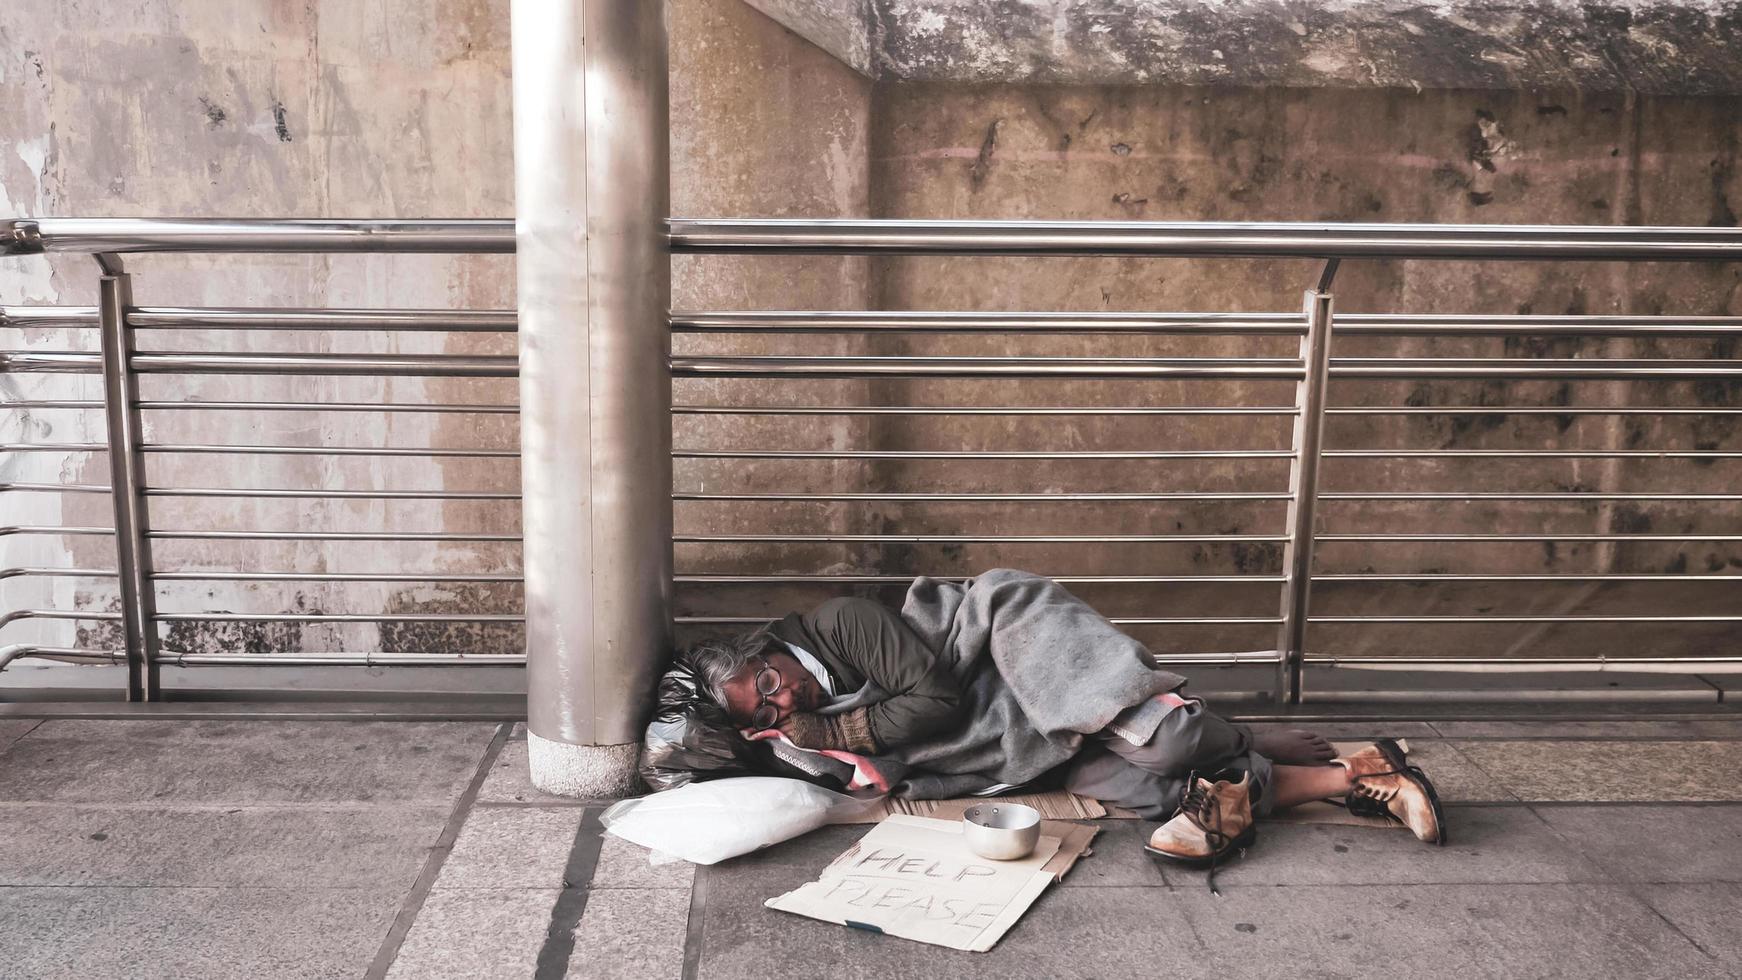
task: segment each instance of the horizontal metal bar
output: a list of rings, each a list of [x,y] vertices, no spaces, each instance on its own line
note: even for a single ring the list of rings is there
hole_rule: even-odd
[[[113,528],[81,526],[33,525],[13,525],[11,526],[0,526],[0,537],[15,535],[109,535],[115,533]]]
[[[669,325],[674,333],[837,333],[922,332],[955,333],[1234,334],[1298,335],[1305,332],[1305,319],[1294,313],[1192,312],[766,311],[673,311]],[[1529,336],[1710,337],[1742,333],[1742,317],[1699,315],[1675,316],[1512,315],[1347,313],[1337,316],[1335,333],[1384,336]],[[129,324],[137,328],[371,331],[516,332],[517,314],[515,310],[137,307],[127,315]],[[99,316],[95,307],[61,306],[0,306],[0,328],[96,328]]]
[[[1572,501],[1622,500],[1711,502],[1742,500],[1742,493],[1615,493],[1593,492],[1417,492],[1350,492],[1320,493],[1318,499],[1378,501],[1453,500]]]
[[[1027,416],[1158,416],[1181,415],[1244,415],[1289,416],[1299,413],[1293,406],[1133,406],[1111,407],[887,406],[714,406],[680,405],[672,409],[673,415],[766,415],[771,416],[838,415],[956,415]]]
[[[96,306],[40,306],[0,305],[0,329],[62,329],[97,328],[99,324],[99,314]]]
[[[794,575],[680,574],[673,577],[677,584],[753,584],[757,585],[795,583],[826,584],[909,584],[915,579],[913,575],[802,574]],[[1045,576],[1053,581],[1065,585],[1102,585],[1180,583],[1206,583],[1275,584],[1286,580],[1286,576],[1254,574],[1250,575],[1207,575]],[[937,575],[929,577],[949,581],[962,581],[975,577],[970,575]]]
[[[1350,573],[1315,573],[1314,582],[1358,581],[1363,582],[1508,582],[1517,581],[1562,582],[1620,581],[1670,583],[1696,583],[1704,581],[1742,581],[1742,574],[1705,574],[1659,573],[1636,574],[1616,573],[1582,575],[1578,574],[1423,573],[1418,574]]]
[[[235,411],[314,411],[392,413],[439,413],[518,414],[518,405],[441,403],[423,404],[359,402],[205,401],[141,401],[137,406],[143,410],[212,410]],[[92,407],[101,407],[99,402]]]
[[[719,377],[742,378],[769,377],[838,378],[891,377],[1002,378],[1039,378],[1062,377],[1110,379],[1131,378],[1236,378],[1298,380],[1305,374],[1297,359],[1184,358],[1141,358],[947,357],[898,356],[869,357],[768,355],[764,356],[674,356],[670,361],[673,377]]]
[[[57,218],[0,220],[0,255],[39,253],[45,251],[93,253],[184,252],[281,253],[512,253],[515,245],[514,222],[502,219],[409,220],[397,219]]]
[[[839,493],[706,493],[673,492],[673,500],[723,502],[814,501],[966,502],[1042,502],[1055,504],[1090,502],[1189,500],[1220,501],[1278,501],[1290,499],[1286,492],[1220,493],[1209,492],[1107,493],[911,493],[889,492]]]
[[[197,498],[322,499],[455,500],[520,500],[518,492],[455,491],[390,491],[257,488],[194,488],[150,487],[143,490],[146,496]],[[97,489],[107,492],[107,487]]]
[[[102,651],[71,647],[40,646],[31,644],[12,644],[0,646],[0,671],[15,660],[30,657],[35,657],[82,662],[123,663],[127,660],[125,651],[120,650]]]
[[[1315,616],[1309,617],[1311,622],[1335,624],[1376,623],[1448,623],[1469,624],[1492,623],[1685,623],[1708,622],[1742,622],[1742,615],[1679,615],[1657,616],[1599,615],[1493,615],[1471,616],[1449,615],[1387,616]]]
[[[1679,337],[1724,336],[1742,333],[1742,317],[1697,315],[1679,316],[1527,315],[1337,313],[1334,328],[1335,334],[1391,336],[1484,336]]]
[[[201,581],[285,581],[300,582],[327,581],[461,583],[517,583],[523,581],[519,574],[476,574],[399,572],[393,573],[283,572],[249,572],[178,570],[153,572],[150,577],[158,580]]]
[[[94,352],[31,350],[0,350],[0,374],[13,373],[69,373],[73,374],[96,373],[100,370],[100,354]]]
[[[686,311],[670,313],[670,328],[675,333],[756,333],[855,334],[896,333],[1104,334],[1295,335],[1305,334],[1305,320],[1299,313],[1239,313],[1053,312],[855,311]]]
[[[64,621],[118,621],[122,619],[122,613],[118,611],[85,610],[25,609],[19,609],[0,613],[0,629],[14,622],[37,619]]]
[[[33,443],[0,443],[0,452],[107,452],[107,445],[102,443]]]
[[[0,580],[18,577],[114,577],[118,574],[115,570],[103,570],[23,566],[0,568]]]
[[[0,400],[0,408],[11,409],[101,409],[105,407],[101,400],[79,399],[30,399],[26,400]]]
[[[35,483],[24,483],[0,483],[0,492],[37,492],[60,493],[107,493],[111,490],[108,486],[81,484]]]
[[[711,543],[730,542],[753,543],[830,543],[853,542],[917,543],[1202,543],[1281,542],[1288,540],[1287,536],[1277,535],[1001,535],[903,534],[854,534],[842,533],[813,535],[793,534],[734,535],[673,535],[674,543]]]
[[[145,352],[131,355],[130,367],[139,374],[202,374],[443,377],[517,377],[517,358],[512,355],[307,354],[272,352],[236,354],[189,352]],[[97,373],[102,359],[99,353],[67,351],[0,351],[0,373]]]
[[[1543,226],[1281,222],[1089,222],[672,218],[668,223],[670,246],[676,252],[781,252],[822,254],[1103,255],[1212,255],[1245,257],[1644,260],[1732,260],[1742,256],[1742,234],[1724,227]],[[41,218],[0,220],[0,255],[57,251],[125,253],[151,251],[248,252],[390,252],[505,253],[514,251],[514,224],[508,219],[440,220]]]
[[[1695,450],[1634,450],[1600,449],[1544,450],[1429,449],[1364,449],[1360,450],[1327,450],[1322,454],[1328,457],[1369,458],[1676,458],[1699,459],[1742,458],[1742,452]]]
[[[1305,318],[1296,313],[992,312],[922,311],[677,311],[670,316],[673,333],[930,333],[1249,334],[1302,335],[1306,330]],[[1338,334],[1382,336],[1523,336],[1706,337],[1742,334],[1742,316],[1702,316],[1496,315],[1347,313],[1337,315],[1334,331]]]
[[[1675,415],[1742,414],[1742,407],[1660,407],[1638,406],[1614,407],[1592,406],[1453,406],[1398,406],[1378,407],[1356,406],[1327,408],[1325,413],[1333,415],[1492,415],[1496,416],[1511,415]]]
[[[1375,542],[1426,541],[1453,542],[1462,541],[1503,542],[1592,541],[1627,542],[1650,541],[1690,541],[1699,542],[1742,541],[1742,534],[1662,534],[1648,533],[1602,534],[1571,533],[1555,534],[1452,533],[1319,533],[1316,540],[1327,542],[1349,542],[1356,541]]]
[[[1419,378],[1615,380],[1640,379],[1671,380],[1742,378],[1742,361],[1658,358],[1646,360],[1524,358],[1520,359],[1410,358],[1343,358],[1331,358],[1330,375],[1332,379],[1396,379]]]
[[[400,541],[520,542],[522,538],[517,534],[472,534],[441,532],[401,532],[395,531],[349,532],[327,531],[315,532],[293,531],[223,531],[165,530],[153,529],[145,533],[147,538],[174,540],[245,540]]]
[[[1278,617],[1186,617],[1182,618],[1126,617],[1112,617],[1106,621],[1117,626],[1188,625],[1276,625],[1282,621]],[[676,616],[673,624],[680,626],[711,625],[748,625],[769,623],[779,616]],[[1218,659],[1209,661],[1194,661],[1208,663],[1236,662]],[[1262,662],[1275,663],[1274,659]],[[1248,659],[1239,662],[1253,662]]]
[[[168,653],[156,657],[157,663],[187,667],[207,666],[286,667],[347,666],[370,667],[462,666],[493,667],[524,666],[526,659],[524,654],[384,653],[338,654],[265,654],[259,655]]]
[[[339,614],[293,613],[273,614],[201,612],[197,613],[157,613],[153,619],[166,622],[311,622],[334,623],[398,622],[517,623],[524,621],[524,615],[514,614]]]
[[[942,459],[1065,460],[1097,459],[1116,460],[1161,459],[1289,459],[1294,455],[1291,450],[1183,450],[1083,451],[1013,450],[1007,451],[945,450],[673,450],[672,458],[713,459]]]
[[[462,355],[335,354],[325,355],[279,353],[215,354],[192,352],[152,352],[135,354],[131,359],[132,368],[139,373],[201,374],[249,374],[349,376],[513,377],[518,375],[516,356]]]
[[[517,312],[513,310],[302,308],[209,308],[141,307],[128,311],[127,322],[137,329],[297,330],[396,332],[479,332],[512,333],[517,332]]]
[[[141,446],[141,451],[149,453],[186,453],[209,454],[353,456],[472,458],[518,458],[519,452],[515,450],[395,447],[231,445],[146,443]]]
[[[1698,657],[1650,657],[1534,658],[1509,659],[1503,658],[1361,657],[1308,656],[1305,663],[1318,667],[1341,669],[1497,673],[1609,672],[1656,673],[1731,673],[1742,671],[1742,657],[1730,656]],[[1455,695],[1459,692],[1419,692],[1424,695]],[[1480,700],[1483,695],[1472,693],[1467,700]]]
[[[1119,255],[1344,258],[1651,260],[1734,260],[1742,257],[1742,234],[1730,228],[1557,225],[1549,226],[1279,222],[1121,222],[773,219],[672,219],[669,223],[672,251],[695,253],[903,254],[918,255]]]
[[[379,332],[516,332],[517,312],[512,310],[284,308],[239,308],[134,307],[127,312],[128,325],[138,329],[375,331]],[[24,328],[95,329],[100,325],[96,307],[0,306],[0,328]]]

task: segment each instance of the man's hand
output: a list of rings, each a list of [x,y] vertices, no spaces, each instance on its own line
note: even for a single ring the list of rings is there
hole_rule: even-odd
[[[778,728],[793,744],[803,748],[817,750],[843,750],[847,747],[839,726],[832,718],[811,713],[795,712],[780,723]]]
[[[839,715],[825,716],[812,713],[793,713],[777,727],[793,744],[805,749],[846,751],[858,753],[876,753],[878,744],[870,732],[867,709],[860,708]]]

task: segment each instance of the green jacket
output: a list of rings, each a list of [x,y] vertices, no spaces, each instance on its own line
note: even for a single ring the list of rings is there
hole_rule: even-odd
[[[959,723],[960,688],[950,669],[894,611],[872,600],[843,596],[826,601],[806,614],[792,613],[771,626],[775,638],[802,647],[822,662],[833,678],[836,696],[854,698],[853,709],[836,714],[854,742],[871,742],[874,755],[945,730]]]

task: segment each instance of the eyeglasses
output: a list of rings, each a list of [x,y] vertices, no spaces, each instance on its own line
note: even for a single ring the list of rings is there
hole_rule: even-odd
[[[780,720],[781,711],[779,707],[769,702],[769,698],[780,691],[783,685],[782,675],[763,658],[758,657],[763,666],[757,671],[754,680],[756,690],[761,698],[751,717],[751,727],[759,731],[771,728]]]

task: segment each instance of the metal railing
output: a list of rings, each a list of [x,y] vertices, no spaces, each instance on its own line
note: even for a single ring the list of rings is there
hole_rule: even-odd
[[[1280,545],[1280,568],[1255,574],[1056,575],[1065,584],[1252,583],[1280,589],[1274,616],[1114,616],[1122,626],[1188,625],[1276,630],[1275,654],[1166,656],[1169,663],[1273,663],[1279,700],[1299,701],[1307,666],[1453,670],[1739,670],[1742,657],[1447,658],[1338,656],[1308,652],[1313,624],[1742,623],[1742,614],[1634,615],[1322,615],[1309,610],[1313,582],[1728,582],[1742,574],[1315,573],[1314,550],[1319,543],[1464,542],[1737,542],[1742,534],[1663,533],[1329,532],[1317,527],[1321,501],[1678,501],[1716,506],[1742,501],[1742,493],[1423,491],[1320,491],[1320,464],[1338,458],[1442,460],[1665,459],[1716,461],[1742,458],[1742,450],[1717,448],[1324,448],[1324,422],[1331,416],[1738,415],[1742,408],[1681,405],[1329,405],[1333,380],[1693,380],[1730,385],[1742,378],[1742,360],[1682,359],[1334,357],[1332,338],[1514,337],[1731,338],[1742,336],[1742,316],[1348,314],[1334,312],[1331,288],[1340,261],[1364,258],[1733,262],[1742,258],[1742,233],[1726,228],[1570,227],[1303,224],[712,220],[672,219],[669,246],[680,253],[1022,256],[1039,255],[1301,257],[1325,261],[1299,313],[1063,313],[884,311],[675,311],[670,330],[691,335],[1172,335],[1298,339],[1295,356],[1160,357],[673,355],[672,378],[991,380],[1231,380],[1292,386],[1288,404],[974,405],[679,404],[673,416],[822,417],[1273,417],[1291,422],[1288,448],[1127,450],[676,448],[674,459],[796,461],[1287,461],[1287,489],[1045,492],[672,490],[675,504],[730,502],[1034,503],[1061,500],[1110,503],[1249,502],[1285,505],[1281,533],[1033,534],[851,532],[675,534],[676,544],[1051,545],[1112,544]],[[110,494],[115,506],[113,527],[0,527],[0,534],[115,535],[115,569],[4,567],[0,577],[112,577],[122,596],[119,611],[15,610],[0,619],[61,618],[119,622],[124,642],[118,649],[0,645],[0,667],[20,657],[128,664],[130,699],[157,698],[159,664],[435,665],[505,663],[518,658],[451,653],[190,654],[163,650],[159,626],[183,622],[521,622],[519,611],[471,614],[166,613],[156,610],[158,583],[176,581],[511,583],[514,574],[331,573],[157,570],[152,543],[167,540],[520,542],[515,533],[212,530],[156,527],[147,505],[157,498],[513,500],[514,492],[155,486],[145,479],[144,457],[160,454],[517,458],[515,449],[154,442],[142,435],[142,411],[297,411],[513,414],[515,404],[161,400],[140,396],[141,376],[198,374],[501,378],[517,375],[516,357],[448,354],[305,354],[144,350],[140,332],[168,329],[514,333],[513,311],[135,307],[123,252],[512,252],[511,221],[416,221],[46,219],[0,223],[0,243],[9,256],[56,250],[94,254],[101,269],[98,307],[0,308],[0,326],[95,330],[96,351],[0,350],[0,372],[92,373],[103,377],[103,398],[15,401],[6,407],[104,411],[106,442],[7,444],[0,451],[107,453],[110,484],[0,484],[0,491]],[[907,582],[909,575],[679,571],[679,586],[773,585],[876,586]],[[767,615],[677,616],[680,627],[766,622]]]

